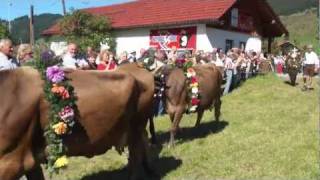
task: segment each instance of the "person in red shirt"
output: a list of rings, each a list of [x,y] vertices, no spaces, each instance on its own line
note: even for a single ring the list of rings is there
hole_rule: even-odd
[[[111,52],[109,52],[109,59],[108,63],[107,70],[112,71],[110,70],[115,70],[117,68],[117,64],[115,60],[114,54]]]
[[[97,67],[97,71],[98,70],[110,71],[116,69],[117,65],[115,62],[114,57],[112,53],[106,50],[105,50],[100,53],[100,63]]]

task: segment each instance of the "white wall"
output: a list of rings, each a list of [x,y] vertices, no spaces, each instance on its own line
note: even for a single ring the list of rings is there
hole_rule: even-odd
[[[235,46],[233,47],[239,47],[239,43],[242,42],[246,42],[250,35],[248,34],[236,32],[227,31],[214,28],[211,28],[207,27],[206,29],[208,40],[209,40],[212,47],[223,48],[221,49],[225,50],[226,43],[226,39],[232,40],[234,41],[233,45]]]
[[[136,28],[138,29],[120,30],[115,31],[116,42],[117,44],[116,50],[118,55],[123,51],[136,51],[138,56],[139,56],[139,52],[141,48],[145,48],[145,49],[149,48],[150,36],[150,32],[151,28]],[[202,49],[202,47],[206,47],[208,49],[212,49],[209,41],[205,33],[206,33],[206,25],[193,24],[191,25],[170,26],[164,27],[160,27],[157,29],[166,29],[184,27],[188,27],[197,26],[197,48],[199,45]],[[199,43],[199,40],[203,42],[207,42],[205,43]]]
[[[118,55],[122,52],[124,51],[128,51],[128,52],[132,51],[136,51],[138,56],[141,48],[145,48],[145,49],[149,48],[149,43],[150,39],[149,34],[150,36],[150,29],[144,28],[137,28],[139,29],[123,30],[119,30],[115,31],[116,42],[117,44],[116,50]]]
[[[209,40],[207,33],[207,29],[205,24],[198,24],[197,27],[197,38],[196,42],[197,40],[196,46],[197,46],[196,48],[197,50],[212,51],[213,45],[212,47],[212,43]]]
[[[226,39],[234,40],[234,47],[239,47],[239,42],[246,42],[250,35],[248,34],[236,32],[227,31],[208,27],[204,24],[195,24],[187,26],[197,26],[197,41],[196,45],[198,50],[211,51],[213,47],[221,48],[225,51],[225,45]],[[145,48],[145,49],[149,48],[150,34],[150,28],[136,28],[138,29],[122,30],[117,30],[115,33],[117,46],[116,49],[118,55],[123,51],[136,51],[139,57],[139,52],[141,48]],[[169,27],[162,27],[158,29],[166,28],[187,27],[185,26],[171,26]]]

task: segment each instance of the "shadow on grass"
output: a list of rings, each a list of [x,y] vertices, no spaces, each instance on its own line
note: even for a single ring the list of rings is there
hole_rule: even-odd
[[[291,82],[292,81],[284,81],[285,84],[289,85],[294,87],[294,86],[298,86],[300,84],[296,82],[295,85],[292,85]]]
[[[141,179],[146,179],[159,180],[161,179],[167,174],[171,171],[178,168],[182,163],[182,161],[173,157],[161,157],[163,158],[156,159],[151,162],[151,164],[152,168],[156,171],[157,175],[157,177],[151,177],[144,174],[141,174]],[[124,167],[124,168],[116,170],[110,171],[102,171],[96,174],[89,175],[81,179],[84,180],[107,180],[105,179],[112,180],[124,180],[128,179],[128,171],[127,167]]]
[[[203,122],[197,127],[192,127],[180,128],[176,136],[176,138],[179,142],[178,141],[179,144],[187,141],[190,141],[194,139],[203,138],[209,135],[210,134],[215,134],[220,132],[224,130],[226,126],[230,124],[226,121],[210,121],[208,122]],[[166,132],[161,132],[157,134],[157,137],[158,143],[163,144],[169,141],[170,135],[170,131]]]

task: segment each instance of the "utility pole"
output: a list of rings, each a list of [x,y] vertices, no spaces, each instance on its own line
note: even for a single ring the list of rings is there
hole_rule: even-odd
[[[320,47],[320,0],[318,0],[318,44]]]
[[[10,17],[10,14],[12,3],[10,0],[9,2],[8,6],[9,4],[8,9],[8,30],[11,35],[11,29],[12,29]]]
[[[61,0],[63,9],[63,15],[66,15],[66,11],[65,0]]]
[[[30,7],[30,16],[29,21],[30,19],[29,23],[30,35],[30,45],[33,46],[35,41],[34,38],[34,8],[32,4]]]

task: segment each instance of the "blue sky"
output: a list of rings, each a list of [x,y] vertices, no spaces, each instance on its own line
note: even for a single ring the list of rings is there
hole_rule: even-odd
[[[51,13],[62,14],[62,9],[61,0],[0,0],[0,18],[6,20],[10,19],[11,20],[17,17],[23,16],[24,15],[28,15],[30,11],[30,5],[33,4],[34,6],[34,14]],[[99,6],[114,4],[122,3],[127,2],[133,0],[65,0],[67,12],[71,8],[79,9],[83,8]]]

